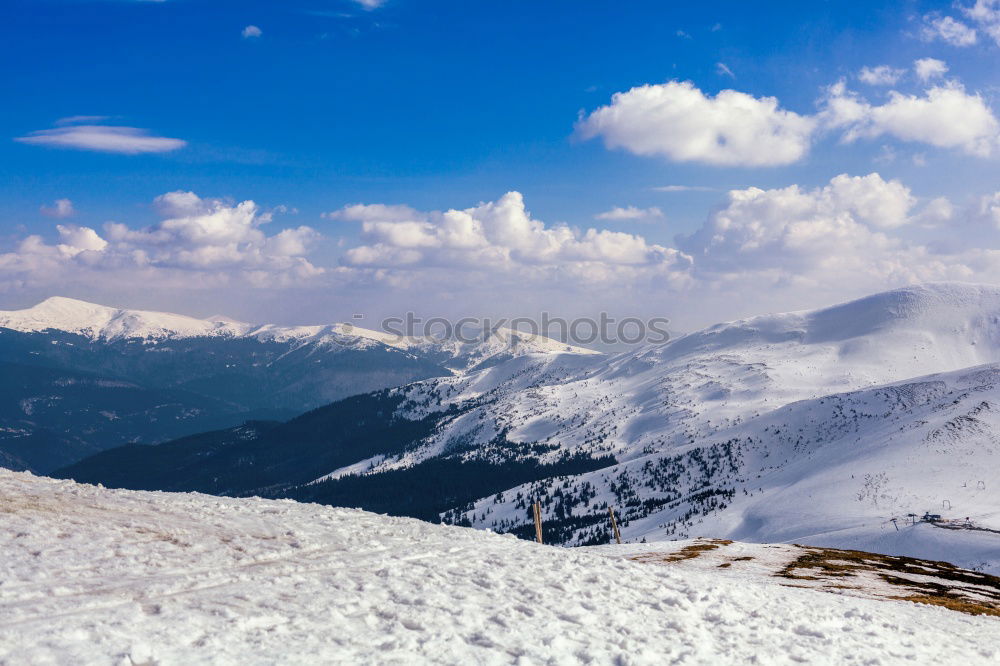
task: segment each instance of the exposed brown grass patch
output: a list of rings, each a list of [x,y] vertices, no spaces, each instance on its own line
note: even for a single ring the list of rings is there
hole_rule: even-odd
[[[676,562],[696,558],[706,552],[714,550],[718,548],[722,545],[728,545],[734,542],[730,540],[716,539],[697,539],[696,543],[688,545],[673,553],[645,553],[631,557],[631,560],[645,563]]]
[[[990,605],[968,601],[963,599],[951,597],[945,597],[930,595],[915,595],[911,596],[906,596],[892,597],[895,599],[944,607],[948,609],[973,615],[988,615],[1000,617],[1000,609]]]
[[[824,548],[803,547],[803,553],[774,575],[788,579],[820,581],[831,579],[847,579],[864,574],[873,574],[882,581],[899,590],[901,594],[886,597],[935,605],[970,614],[1000,616],[1000,577],[965,570],[946,562],[923,560],[915,558],[883,555],[859,551]],[[864,589],[864,583],[860,580],[858,585],[825,585],[824,589]]]
[[[946,562],[849,550],[796,545],[786,547],[791,561],[781,558],[770,575],[783,580],[780,584],[787,587],[797,587],[884,600],[900,600],[932,605],[967,614],[1000,617],[1000,577],[967,570]],[[634,561],[653,564],[676,563],[695,559],[733,541],[702,538],[675,551],[642,553],[628,558]],[[734,563],[756,560],[754,556],[723,557],[715,559],[717,568],[730,569]],[[761,546],[772,549],[778,546]]]

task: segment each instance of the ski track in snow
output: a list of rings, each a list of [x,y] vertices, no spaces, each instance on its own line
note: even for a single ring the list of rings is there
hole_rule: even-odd
[[[614,548],[578,550],[542,546],[485,532],[295,502],[111,490],[0,470],[0,517],[3,554],[0,590],[0,664],[263,664],[276,663],[621,664],[812,663],[817,664],[996,663],[1000,656],[998,621],[910,603],[850,598],[812,590],[783,588],[763,581],[628,562]]]

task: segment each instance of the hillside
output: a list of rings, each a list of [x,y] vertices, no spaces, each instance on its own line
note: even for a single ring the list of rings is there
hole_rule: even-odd
[[[912,601],[867,598],[785,586],[771,576],[634,561],[635,551],[555,549],[483,532],[316,505],[195,495],[115,491],[0,470],[0,515],[4,516],[0,634],[0,663],[36,663],[388,663],[751,663],[765,656],[770,663],[994,663],[1000,654],[995,617],[970,615]]]

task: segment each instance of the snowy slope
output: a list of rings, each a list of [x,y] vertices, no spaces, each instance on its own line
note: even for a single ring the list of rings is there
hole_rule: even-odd
[[[1000,654],[996,620],[903,601],[879,601],[783,587],[760,577],[722,577],[713,572],[629,562],[613,552],[585,552],[545,547],[491,534],[348,510],[284,502],[107,490],[0,470],[2,560],[0,566],[0,663],[219,664],[323,663],[572,664],[752,663],[793,664],[995,663]]]
[[[619,507],[625,539],[665,539],[704,535],[756,541],[805,543],[945,560],[1000,574],[1000,481],[994,471],[1000,467],[1000,366],[992,364],[891,385],[797,402],[676,448],[671,455],[652,454],[572,479],[538,482],[482,500],[464,515],[470,522],[504,530],[524,521],[525,497],[546,497],[546,514],[555,518],[584,513],[605,503]],[[929,511],[955,520],[954,529],[923,523],[909,526],[908,513],[920,516]]]
[[[514,441],[556,440],[560,451],[571,449],[615,454],[621,461],[681,444],[730,424],[796,401],[1000,360],[1000,288],[953,284],[937,284],[900,289],[825,310],[767,316],[719,325],[657,346],[578,364],[579,371],[553,374],[544,365],[527,378],[521,371],[513,385],[502,372],[427,381],[405,389],[412,396],[413,415],[423,415],[439,397],[448,404],[466,404],[489,394],[490,400],[481,413],[463,419],[486,422],[484,441],[502,430]],[[442,430],[432,451],[447,449],[447,442],[466,433],[462,422]]]

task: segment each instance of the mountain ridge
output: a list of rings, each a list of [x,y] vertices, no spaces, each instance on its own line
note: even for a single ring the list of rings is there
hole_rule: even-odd
[[[508,347],[520,353],[547,352],[586,354],[601,353],[583,347],[566,344],[544,336],[502,328],[483,333],[481,341],[463,342],[416,336],[407,336],[372,330],[345,323],[299,326],[286,326],[241,322],[224,316],[202,319],[173,313],[112,307],[66,297],[52,296],[29,308],[12,311],[0,311],[0,327],[26,333],[37,333],[53,330],[84,336],[94,341],[178,339],[196,337],[253,338],[263,341],[338,344],[351,347],[375,343],[405,351],[448,353],[457,358],[465,354],[482,361]],[[480,345],[492,353],[474,350]]]

